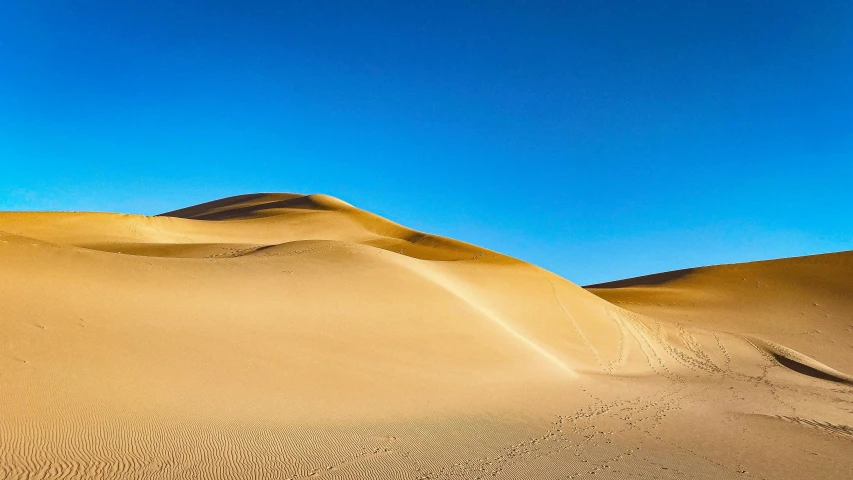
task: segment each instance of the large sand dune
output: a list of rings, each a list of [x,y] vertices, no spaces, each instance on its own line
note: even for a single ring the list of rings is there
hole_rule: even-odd
[[[3,212],[0,220],[0,479],[13,478],[649,478],[849,478],[853,469],[853,256],[848,253],[691,270],[608,284],[586,290],[533,265],[462,242],[414,231],[325,195],[261,194],[228,198],[152,217],[103,213]]]

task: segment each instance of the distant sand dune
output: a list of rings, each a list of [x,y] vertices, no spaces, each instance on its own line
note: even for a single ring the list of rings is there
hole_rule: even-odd
[[[853,253],[695,269],[583,288],[536,266],[463,242],[415,231],[326,195],[256,194],[221,199],[154,217],[85,212],[0,212],[0,478],[593,478],[842,478],[853,469],[848,431],[853,402],[853,280]]]

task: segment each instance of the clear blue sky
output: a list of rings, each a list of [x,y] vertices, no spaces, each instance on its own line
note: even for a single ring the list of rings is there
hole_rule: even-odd
[[[699,265],[853,249],[853,3],[846,1],[436,1],[324,1],[0,0],[0,210],[92,210],[152,214],[233,194],[265,191],[324,192],[412,227],[473,242],[535,263],[582,284]]]

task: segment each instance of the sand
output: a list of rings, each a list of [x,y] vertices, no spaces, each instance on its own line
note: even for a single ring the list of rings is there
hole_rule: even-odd
[[[414,231],[326,195],[258,194],[228,198],[156,216],[69,212],[1,212],[0,226],[0,479],[35,478],[350,478],[452,479],[498,478],[849,478],[853,465],[853,252],[697,269],[582,288],[546,270],[470,244]]]

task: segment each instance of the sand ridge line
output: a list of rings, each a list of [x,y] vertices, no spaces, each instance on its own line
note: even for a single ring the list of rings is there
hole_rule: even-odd
[[[502,316],[495,312],[481,300],[474,290],[473,286],[465,284],[462,280],[456,278],[425,262],[420,265],[421,268],[410,268],[414,272],[431,281],[453,295],[462,300],[518,341],[540,356],[559,368],[571,377],[578,377],[576,371],[563,360],[526,336],[510,325]]]

